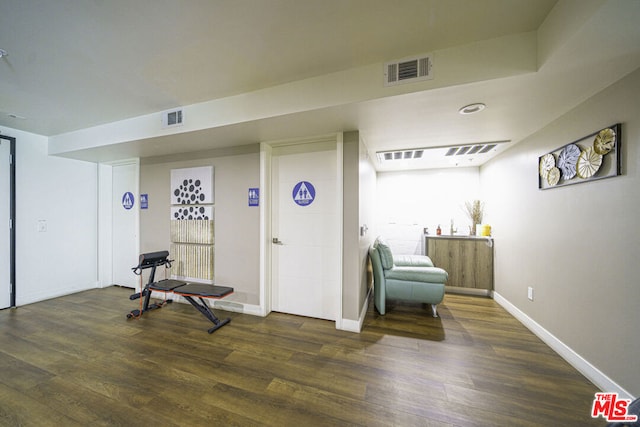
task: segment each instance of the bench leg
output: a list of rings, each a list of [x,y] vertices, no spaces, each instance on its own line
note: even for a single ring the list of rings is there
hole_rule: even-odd
[[[193,306],[202,314],[213,323],[215,326],[209,329],[208,333],[212,333],[216,330],[229,323],[232,320],[229,318],[222,320],[218,319],[208,305],[204,302],[203,298],[198,298],[200,303],[194,300],[191,296],[183,295],[186,300]]]
[[[126,315],[127,319],[136,318],[141,316],[145,312],[164,307],[165,304],[173,302],[169,299],[159,303],[150,303],[150,299],[152,291],[149,288],[149,284],[147,284],[142,292],[137,292],[131,295],[128,299],[133,300],[141,298],[144,298],[142,306],[142,310],[138,309],[133,310]]]
[[[212,328],[208,329],[208,333],[210,334],[216,331],[216,330],[229,323],[232,320],[229,318],[222,320],[215,324]]]

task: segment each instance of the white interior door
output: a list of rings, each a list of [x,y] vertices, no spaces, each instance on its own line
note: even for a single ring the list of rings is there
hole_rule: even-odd
[[[336,320],[341,298],[338,291],[341,274],[340,265],[340,227],[338,207],[337,162],[337,146],[336,141],[274,147],[272,158],[272,310],[281,312],[331,320]]]
[[[0,138],[0,309],[9,307],[11,304],[11,237],[10,226],[11,192],[10,141],[5,139]]]
[[[134,275],[131,269],[137,264],[139,256],[139,212],[138,179],[139,167],[137,163],[129,163],[131,164],[114,165],[112,171],[112,258],[113,262],[112,269],[112,279],[114,284],[135,288],[139,283],[139,276]]]

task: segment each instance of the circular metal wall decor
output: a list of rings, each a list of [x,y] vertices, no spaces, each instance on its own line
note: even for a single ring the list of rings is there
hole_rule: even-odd
[[[593,147],[589,147],[580,154],[577,164],[577,173],[578,177],[585,179],[593,176],[599,169],[602,164],[603,155],[596,153]]]
[[[561,175],[560,171],[557,167],[553,167],[548,171],[547,176],[547,181],[550,186],[554,186],[559,182],[560,176]]]
[[[610,128],[607,128],[600,131],[596,137],[593,146],[594,150],[597,154],[604,155],[610,152],[613,148],[615,144],[616,140],[616,134],[614,130]]]
[[[623,123],[617,123],[598,130],[555,149],[538,157],[538,188],[542,190],[589,182],[622,175],[621,164],[621,145],[623,138]]]
[[[562,174],[563,179],[567,180],[573,178],[576,174],[576,164],[579,156],[581,152],[580,148],[575,144],[569,144],[563,148],[558,158],[558,167]]]
[[[540,175],[542,178],[546,178],[548,173],[551,168],[555,167],[555,157],[550,153],[545,155],[540,159],[539,170]]]

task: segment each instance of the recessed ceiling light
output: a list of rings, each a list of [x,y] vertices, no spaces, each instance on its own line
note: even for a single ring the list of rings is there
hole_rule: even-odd
[[[464,115],[477,113],[485,109],[486,105],[482,103],[474,103],[468,105],[461,108],[460,107],[459,113]]]
[[[0,58],[7,56],[8,56],[8,54],[6,50],[2,49],[0,49]]]

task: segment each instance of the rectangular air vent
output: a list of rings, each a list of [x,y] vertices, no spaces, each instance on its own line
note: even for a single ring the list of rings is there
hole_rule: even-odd
[[[377,157],[380,162],[390,161],[395,160],[406,160],[417,159],[422,158],[424,151],[423,149],[418,149],[416,150],[403,150],[397,151],[377,152]]]
[[[458,156],[462,155],[483,154],[487,153],[496,147],[499,142],[494,142],[496,143],[479,144],[460,146],[450,147],[445,154],[445,156]]]
[[[415,82],[431,79],[433,78],[432,71],[432,57],[429,55],[421,55],[421,56],[403,59],[390,62],[384,64],[384,78],[385,86],[391,86],[404,83]]]
[[[162,115],[162,124],[163,128],[178,126],[182,126],[184,117],[183,109],[179,109],[175,109],[163,112]]]
[[[427,147],[389,151],[382,151],[376,152],[377,157],[380,162],[395,160],[400,160],[421,159],[426,156],[431,158],[444,156],[445,157],[468,156],[486,154],[494,150],[500,145],[510,142],[508,139],[504,141],[494,141],[482,143],[478,143],[455,146],[443,146]]]

